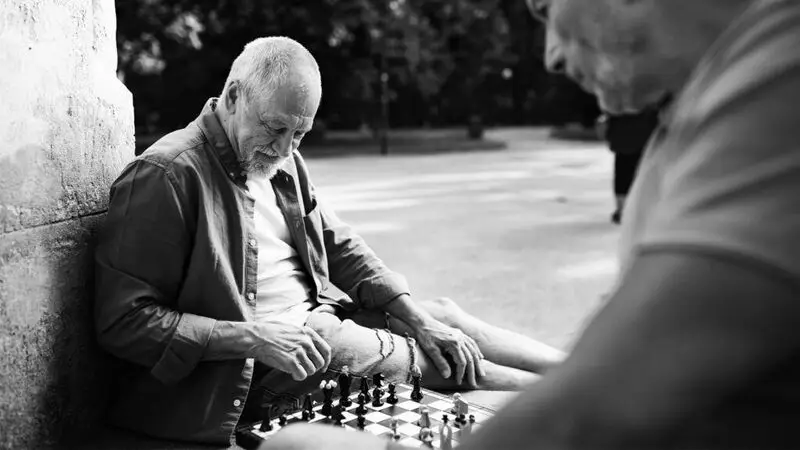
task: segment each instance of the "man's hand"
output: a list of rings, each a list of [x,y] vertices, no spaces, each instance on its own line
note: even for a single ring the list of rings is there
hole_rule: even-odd
[[[331,356],[331,348],[318,333],[309,327],[300,327],[286,323],[265,321],[254,325],[255,345],[252,352],[255,359],[270,367],[278,369],[291,375],[295,381],[301,381],[321,370],[327,370]]]
[[[482,354],[476,342],[460,330],[446,325],[430,317],[422,325],[414,327],[415,337],[423,351],[429,356],[445,379],[449,379],[452,375],[451,366],[445,357],[445,353],[450,356],[455,364],[455,380],[457,384],[461,385],[465,378],[469,387],[478,388],[477,379],[485,375],[481,366]]]

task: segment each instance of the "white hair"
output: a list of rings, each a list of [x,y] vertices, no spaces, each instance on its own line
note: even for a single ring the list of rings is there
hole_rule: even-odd
[[[259,97],[279,84],[286,81],[288,77],[304,72],[309,73],[312,77],[306,77],[306,81],[310,80],[315,86],[303,85],[303,89],[307,90],[313,87],[317,88],[317,92],[321,92],[321,77],[318,64],[310,52],[300,43],[290,38],[282,36],[271,36],[256,39],[246,44],[243,51],[234,61],[232,65],[222,93],[223,99],[226,94],[231,81],[237,81],[244,96],[251,100]]]

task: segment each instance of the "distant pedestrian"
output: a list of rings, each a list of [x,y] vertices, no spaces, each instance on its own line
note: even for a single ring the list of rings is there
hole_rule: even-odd
[[[631,115],[603,115],[600,120],[604,123],[605,128],[604,137],[615,157],[613,187],[614,189],[616,208],[611,217],[612,223],[619,224],[621,220],[627,196],[633,182],[644,150],[650,137],[658,124],[658,114],[655,110]]]

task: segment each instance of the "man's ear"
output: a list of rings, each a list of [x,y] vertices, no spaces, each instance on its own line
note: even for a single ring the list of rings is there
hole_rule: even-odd
[[[231,80],[228,85],[225,91],[225,96],[224,100],[226,109],[230,114],[235,114],[236,108],[240,103],[241,97],[241,91],[239,83],[235,80]]]

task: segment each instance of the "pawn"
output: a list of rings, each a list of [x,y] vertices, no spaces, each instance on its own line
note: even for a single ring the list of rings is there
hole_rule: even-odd
[[[429,411],[428,407],[422,406],[419,411],[420,417],[417,423],[418,426],[422,428],[431,428],[431,420],[429,415]]]
[[[282,427],[286,426],[287,424],[287,418],[285,414],[281,414],[278,421],[278,425]]]
[[[362,377],[361,380],[360,388],[360,392],[364,395],[365,401],[367,402],[371,401],[371,397],[369,391],[369,383],[367,377]]]
[[[387,397],[386,402],[393,405],[398,403],[399,400],[396,394],[396,386],[393,382],[388,385],[388,392],[389,396]]]
[[[363,415],[359,415],[357,418],[357,427],[358,429],[363,430],[364,429],[366,424],[366,420],[364,416]]]
[[[364,415],[367,413],[367,409],[365,405],[366,404],[366,400],[363,395],[364,394],[359,393],[357,399],[358,406],[356,409],[356,414],[359,415]]]

